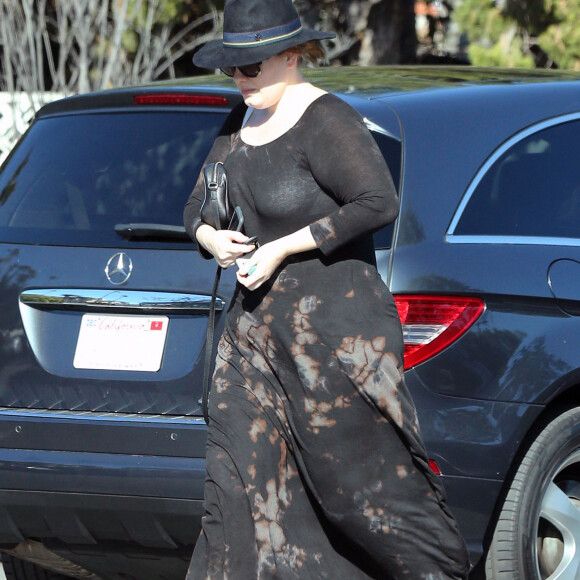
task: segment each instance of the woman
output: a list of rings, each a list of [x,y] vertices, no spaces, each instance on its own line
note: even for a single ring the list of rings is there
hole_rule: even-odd
[[[213,256],[222,267],[238,265],[236,290],[219,345],[210,400],[204,528],[194,551],[187,578],[220,579],[423,579],[466,578],[468,567],[465,545],[447,508],[441,483],[429,468],[412,401],[403,381],[401,326],[393,299],[377,272],[371,233],[396,219],[399,203],[386,163],[359,115],[339,99],[306,82],[297,67],[301,56],[316,57],[320,49],[310,43],[333,35],[303,29],[291,0],[231,0],[226,4],[223,39],[207,45],[193,57],[198,66],[221,69],[233,79],[249,108],[243,127],[221,132],[206,161],[224,161],[233,202],[244,211],[245,233],[215,230],[198,219],[204,185],[199,181],[185,208],[185,225],[206,257]],[[260,247],[243,243],[256,234]]]

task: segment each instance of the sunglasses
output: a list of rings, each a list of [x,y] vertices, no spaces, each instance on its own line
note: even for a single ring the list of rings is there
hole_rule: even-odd
[[[262,62],[252,64],[243,66],[234,67],[236,66],[224,67],[219,68],[225,75],[229,77],[233,77],[237,68],[244,76],[251,78],[255,78],[259,76],[261,72],[261,66]]]

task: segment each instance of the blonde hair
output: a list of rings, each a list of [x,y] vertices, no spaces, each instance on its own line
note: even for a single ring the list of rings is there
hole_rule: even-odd
[[[317,40],[314,40],[289,48],[286,52],[297,54],[299,58],[299,64],[302,64],[305,60],[315,66],[321,63],[325,63],[327,60],[327,56],[325,48],[321,42]]]

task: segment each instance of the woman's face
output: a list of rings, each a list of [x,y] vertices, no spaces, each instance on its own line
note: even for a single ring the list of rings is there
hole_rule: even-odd
[[[239,69],[236,69],[233,79],[242,95],[247,106],[262,109],[276,107],[290,81],[293,69],[295,66],[296,56],[288,52],[276,55],[262,62],[260,75],[254,78],[247,77],[241,73]]]

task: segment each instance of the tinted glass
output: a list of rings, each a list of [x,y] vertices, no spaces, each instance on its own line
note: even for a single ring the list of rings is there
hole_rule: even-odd
[[[201,166],[226,115],[215,113],[164,113],[93,114],[74,115],[43,119],[35,123],[0,175],[0,241],[49,244],[125,247],[135,243],[153,246],[157,244],[153,237],[137,242],[128,241],[114,231],[117,224],[146,223],[183,226],[183,206],[197,179]],[[174,244],[192,243],[172,240]]]
[[[379,133],[371,132],[380,149],[388,165],[394,182],[395,187],[399,193],[401,165],[401,143],[395,139]],[[394,222],[374,234],[374,244],[376,249],[387,249],[391,248],[394,229]]]
[[[490,169],[478,185],[463,213],[454,233],[460,235],[493,235],[580,238],[580,164],[577,159],[580,148],[580,122],[575,121],[554,126],[538,132],[517,143],[503,154]]]

